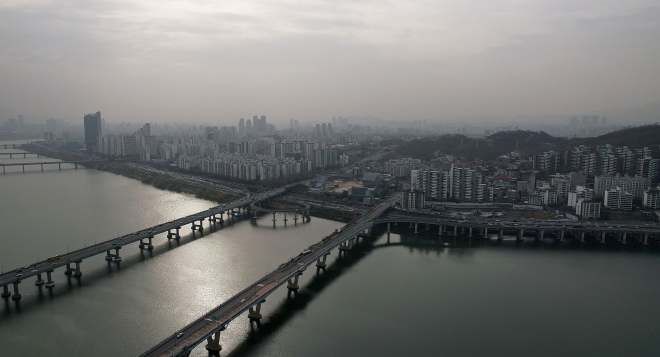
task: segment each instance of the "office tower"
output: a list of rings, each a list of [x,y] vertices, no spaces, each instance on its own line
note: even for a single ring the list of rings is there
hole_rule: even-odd
[[[327,138],[327,127],[326,123],[322,123],[322,136]]]
[[[257,115],[254,115],[252,119],[253,127],[253,133],[257,134],[261,132],[261,124],[259,119]]]
[[[334,136],[333,128],[332,124],[328,123],[328,132],[329,138],[333,138]]]
[[[321,137],[321,126],[320,124],[316,124],[316,135],[317,137]]]
[[[261,118],[261,127],[260,131],[263,133],[267,132],[268,130],[268,128],[266,120],[266,116],[264,115],[262,115]]]
[[[253,131],[253,127],[252,122],[249,118],[246,122],[245,134],[247,135],[252,134]]]
[[[85,146],[88,152],[95,152],[99,137],[102,136],[102,129],[101,116],[100,111],[93,114],[88,114],[84,115]]]

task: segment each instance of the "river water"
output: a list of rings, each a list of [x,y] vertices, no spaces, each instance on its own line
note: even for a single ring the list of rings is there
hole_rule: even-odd
[[[660,291],[659,254],[633,248],[626,250],[526,242],[521,246],[509,241],[448,248],[437,245],[437,230],[416,235],[400,225],[388,238],[382,231],[347,255],[338,258],[335,250],[324,273],[309,269],[303,276],[300,294],[287,299],[286,289],[277,290],[263,306],[263,326],[251,328],[245,317],[232,322],[222,336],[223,356],[424,356],[431,355],[454,356],[655,356],[660,350],[660,309],[656,304]],[[343,224],[313,216],[311,222],[284,226],[280,215],[274,229],[269,215],[253,223],[236,219],[212,231],[206,222],[204,234],[193,236],[187,227],[179,243],[157,235],[153,252],[140,252],[136,244],[121,249],[122,265],[109,264],[100,256],[83,261],[81,280],[66,278],[61,269],[54,272],[56,284],[52,295],[27,280],[21,284],[21,303],[5,302],[0,315],[0,356],[132,356],[141,353]],[[186,195],[163,191],[127,178],[94,170],[50,167],[42,173],[39,166],[23,170],[11,168],[0,179],[0,263],[5,271],[46,257],[211,207],[213,203]],[[207,356],[202,344],[192,355]],[[44,160],[19,158],[1,162],[18,162]]]

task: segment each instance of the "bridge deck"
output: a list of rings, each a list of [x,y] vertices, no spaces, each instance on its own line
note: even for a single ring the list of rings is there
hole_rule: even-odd
[[[186,356],[188,352],[219,330],[224,329],[228,323],[235,319],[251,307],[263,300],[279,287],[302,272],[309,266],[341,244],[374,224],[374,219],[378,217],[390,207],[391,202],[389,201],[375,207],[361,218],[354,220],[343,228],[340,233],[336,234],[329,239],[325,239],[313,245],[295,258],[281,265],[277,269],[248,287],[184,328],[166,339],[140,356],[147,357],[174,356]],[[177,337],[179,332],[183,336]]]
[[[184,226],[204,219],[213,215],[248,205],[252,202],[267,199],[280,194],[284,192],[284,188],[279,188],[253,197],[249,199],[244,198],[225,204],[213,207],[211,209],[141,230],[140,231],[109,240],[77,250],[65,254],[61,254],[59,258],[53,261],[43,261],[31,264],[23,268],[19,268],[8,271],[0,275],[0,287],[14,283],[39,274],[45,273],[74,262],[82,260],[133,243],[142,239],[149,238],[161,233]]]

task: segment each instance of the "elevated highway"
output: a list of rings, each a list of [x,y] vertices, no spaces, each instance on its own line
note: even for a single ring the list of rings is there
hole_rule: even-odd
[[[246,312],[250,321],[259,321],[262,317],[260,310],[267,297],[278,288],[286,284],[287,289],[295,292],[298,288],[298,277],[311,265],[315,263],[318,268],[325,268],[325,258],[333,249],[350,250],[355,240],[364,235],[364,231],[378,224],[387,225],[388,234],[392,224],[406,224],[417,233],[420,223],[427,229],[437,225],[439,234],[472,236],[473,230],[478,229],[483,237],[489,238],[488,232],[494,232],[500,240],[505,232],[512,232],[524,240],[524,230],[534,233],[537,239],[543,239],[543,231],[555,232],[556,239],[563,239],[563,232],[569,231],[576,237],[584,239],[584,232],[596,232],[596,237],[600,237],[604,234],[619,235],[625,244],[625,234],[635,234],[646,239],[651,235],[657,240],[660,235],[660,226],[648,224],[639,226],[614,222],[610,225],[593,222],[583,223],[573,222],[569,225],[564,222],[546,221],[540,222],[503,222],[485,219],[473,221],[459,220],[431,215],[422,215],[393,209],[388,211],[395,200],[388,200],[355,219],[341,229],[306,249],[293,259],[280,265],[277,269],[250,285],[240,292],[141,355],[143,357],[187,357],[194,348],[204,343],[207,350],[216,352],[221,350],[220,335],[227,328],[228,324]],[[388,239],[386,246],[393,245]]]
[[[3,290],[0,297],[20,300],[19,284],[28,278],[36,277],[35,285],[44,285],[49,289],[55,285],[51,276],[55,269],[65,267],[65,274],[76,277],[82,275],[80,265],[84,259],[101,254],[106,254],[105,260],[117,262],[122,261],[119,252],[123,246],[139,242],[141,249],[153,249],[152,240],[156,234],[168,232],[167,239],[176,239],[180,238],[179,231],[184,225],[191,225],[192,230],[202,231],[204,219],[210,222],[222,222],[224,213],[231,214],[236,210],[247,209],[252,203],[268,199],[283,193],[288,186],[269,191],[250,197],[246,197],[194,214],[109,240],[64,254],[55,255],[45,261],[41,261],[8,271],[0,274],[0,286]],[[9,285],[13,285],[13,295],[9,290]],[[46,280],[42,279],[45,273]]]
[[[225,330],[228,324],[247,311],[250,321],[259,321],[262,317],[260,311],[261,305],[270,294],[286,283],[288,290],[298,290],[298,278],[310,265],[315,264],[319,267],[325,267],[325,258],[333,249],[350,250],[355,239],[359,239],[360,234],[374,225],[374,221],[386,211],[393,204],[394,200],[389,200],[375,207],[361,217],[355,219],[341,229],[317,243],[307,248],[296,257],[282,264],[278,268],[261,279],[253,283],[243,290],[168,338],[141,355],[145,357],[178,356],[188,356],[193,349],[201,343],[206,342],[206,349],[210,351],[221,351],[220,336],[221,331]]]

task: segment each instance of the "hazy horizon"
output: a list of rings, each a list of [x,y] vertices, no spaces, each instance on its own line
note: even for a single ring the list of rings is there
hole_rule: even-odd
[[[270,121],[282,123],[291,118],[306,121],[327,120],[333,116],[372,116],[387,121],[443,118],[539,116],[598,115],[659,103],[660,95],[660,5],[650,0],[614,1],[561,1],[540,0],[532,3],[499,0],[387,2],[261,1],[143,1],[138,3],[102,0],[90,2],[35,0],[12,0],[0,2],[0,119],[24,115],[28,121],[53,117],[74,120],[99,109],[110,122],[179,122],[235,125],[240,117],[267,115]]]

